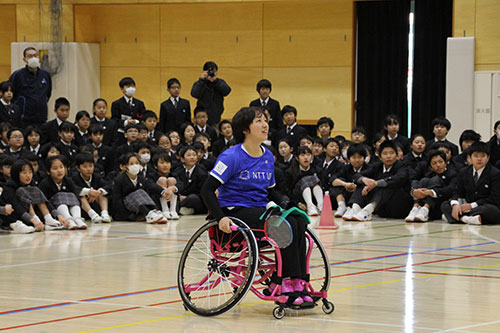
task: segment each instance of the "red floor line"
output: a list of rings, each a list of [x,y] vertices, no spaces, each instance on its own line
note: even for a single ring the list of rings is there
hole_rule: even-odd
[[[156,238],[138,237],[125,237],[125,239],[145,240],[157,240],[166,241],[164,240],[171,241],[175,241],[184,242],[186,243],[190,240],[184,239],[178,239],[160,238]]]
[[[389,253],[398,254],[401,252],[397,252],[385,250],[373,250],[361,249],[343,248],[339,247],[335,247],[335,250],[339,249],[344,250],[354,251],[363,252],[378,252]],[[447,254],[428,252],[430,253],[413,253],[416,255],[427,255],[446,256],[453,256],[458,257],[462,255],[452,254]]]
[[[421,274],[428,275],[426,274],[449,276],[460,276],[462,277],[481,278],[500,279],[500,277],[493,276],[475,275],[462,274],[452,273],[445,273],[429,272],[417,271],[413,271],[414,274]],[[406,273],[406,271],[402,270],[387,270],[390,272]]]
[[[132,308],[127,308],[102,312],[76,316],[69,317],[56,319],[48,321],[41,322],[15,326],[12,327],[0,328],[0,331],[10,329],[26,327],[44,324],[75,319],[87,317],[95,316],[129,310],[138,309],[142,307],[130,307]],[[459,258],[451,258],[432,261],[416,263],[411,266],[416,266],[426,264],[448,261],[454,260],[458,260],[470,258],[479,257],[485,256],[489,254],[496,254],[500,253],[500,251],[496,251],[498,252],[493,252],[475,255],[458,257]],[[370,273],[380,271],[384,271],[393,270],[399,268],[407,266],[405,265],[384,268],[371,270],[332,276],[334,278],[356,275]],[[181,302],[181,300],[175,300],[173,301],[169,301],[170,303]],[[351,260],[346,262],[352,262]],[[163,287],[158,289],[164,289]],[[159,306],[162,303],[158,303]],[[105,297],[99,297],[102,298],[107,298]]]
[[[35,310],[39,308],[43,308],[50,307],[58,306],[68,304],[75,303],[73,302],[64,302],[60,303],[56,303],[48,305],[45,305],[33,307],[19,309],[0,312],[0,314],[4,314],[12,312],[24,311],[29,310]]]

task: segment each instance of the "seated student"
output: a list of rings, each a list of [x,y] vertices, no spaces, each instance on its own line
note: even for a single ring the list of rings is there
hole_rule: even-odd
[[[490,152],[490,158],[489,163],[495,166],[498,160],[499,162],[500,158],[500,120],[499,120],[495,122],[494,129],[494,133],[492,137],[490,139],[488,143],[489,148]]]
[[[287,171],[288,185],[288,192],[292,194],[291,200],[300,203],[304,202],[307,207],[307,214],[310,216],[316,216],[320,214],[323,206],[323,191],[321,187],[320,174],[320,170],[311,163],[312,159],[312,151],[306,146],[301,146],[296,149],[296,155],[295,160],[291,163],[290,167]],[[313,195],[316,203],[313,202]]]
[[[216,141],[218,137],[215,128],[211,127],[207,125],[208,118],[208,114],[206,109],[202,106],[197,106],[194,110],[194,127],[195,133],[207,133],[209,136],[210,140],[212,143]]]
[[[90,136],[88,131],[90,124],[90,114],[86,110],[78,111],[75,117],[75,124],[76,128],[74,142],[79,147],[86,145],[90,143]]]
[[[324,142],[325,157],[321,164],[320,175],[321,185],[324,192],[329,191],[331,184],[330,180],[334,174],[338,173],[344,164],[338,161],[339,147],[338,142],[334,138],[330,138]],[[332,200],[332,204],[336,204],[336,201]],[[332,206],[335,207],[335,205]]]
[[[89,154],[93,156],[94,164],[94,174],[98,175],[104,179],[106,179],[106,174],[102,165],[98,164],[98,162],[100,159],[99,152],[97,148],[96,148],[92,145],[85,145],[80,149],[80,153],[83,154]],[[71,177],[72,177],[79,172],[75,169],[71,169],[70,172]]]
[[[134,124],[128,124],[124,130],[124,135],[126,142],[119,146],[115,149],[114,162],[114,169],[117,170],[119,169],[119,158],[127,153],[135,151],[134,150],[132,145],[138,140],[139,131],[138,129],[138,125]]]
[[[39,158],[40,162],[42,158],[41,151],[41,146],[40,142],[41,136],[41,130],[36,127],[34,127],[30,125],[25,128],[25,142],[26,150],[36,155]]]
[[[484,224],[495,224],[500,222],[500,170],[488,164],[489,158],[489,153],[487,144],[482,142],[476,142],[469,147],[472,164],[461,169],[457,176],[458,186],[450,201],[446,201],[440,206],[447,223],[456,223],[460,222],[477,225]]]
[[[133,148],[139,160],[141,167],[141,172],[138,174],[149,180],[153,181],[157,178],[156,171],[151,161],[151,148],[147,143],[143,142],[137,142],[133,144]]]
[[[395,142],[395,145],[397,149],[397,159],[400,161],[402,161],[404,157],[405,153],[404,152],[403,147],[399,142]]]
[[[325,141],[331,137],[331,131],[333,130],[334,126],[334,122],[331,118],[327,117],[321,117],[318,121],[316,127],[318,133],[320,138],[324,141]]]
[[[433,133],[435,137],[432,139],[426,142],[426,152],[432,149],[431,147],[434,142],[447,142],[449,145],[451,150],[452,156],[458,155],[458,146],[451,142],[447,140],[446,136],[451,128],[451,122],[444,117],[440,116],[434,118],[432,122]]]
[[[16,162],[17,158],[13,156],[6,155],[2,155],[2,159],[0,161],[0,173],[1,171],[0,178],[0,186],[1,186],[7,182],[11,177],[11,171],[12,165]]]
[[[3,231],[9,231],[12,233],[24,234],[33,233],[37,230],[32,226],[29,226],[20,220],[17,220],[11,224],[7,217],[12,214],[14,210],[11,204],[6,203],[3,195],[0,195],[0,214],[6,217],[0,217],[0,229]]]
[[[199,164],[203,166],[207,170],[212,170],[215,164],[216,160],[209,151],[210,147],[210,140],[207,133],[197,133],[194,138],[194,142],[193,147],[197,150],[198,160]]]
[[[41,169],[41,162],[38,157],[34,154],[29,152],[22,158],[27,161],[32,165],[33,175],[32,181],[32,185],[37,186],[38,186],[41,180],[47,177],[47,175],[45,171]]]
[[[75,159],[75,165],[78,172],[72,176],[73,183],[80,189],[79,195],[82,209],[87,213],[93,223],[101,223],[99,222],[111,223],[111,218],[108,212],[108,200],[107,196],[111,191],[111,187],[104,180],[104,179],[94,172],[94,158],[91,154],[85,153],[79,153]]]
[[[367,221],[372,219],[372,213],[376,214],[381,217],[400,218],[404,218],[410,210],[412,205],[412,200],[410,196],[410,184],[407,169],[402,162],[397,160],[397,150],[395,142],[390,140],[383,142],[380,146],[380,162],[375,163],[368,169],[354,175],[354,182],[358,185],[350,200],[350,204],[352,204],[352,220],[359,221]]]
[[[293,147],[298,146],[299,140],[302,137],[307,134],[307,130],[303,127],[297,124],[297,109],[294,107],[289,105],[285,105],[282,110],[282,117],[284,121],[286,126],[280,129],[277,133],[275,139],[274,145],[277,146],[277,143],[283,138],[288,138],[290,142]]]
[[[56,118],[43,124],[41,127],[42,134],[41,139],[41,144],[43,145],[49,142],[55,143],[59,142],[60,138],[58,134],[60,125],[64,122],[69,118],[70,108],[70,103],[65,97],[61,97],[57,99],[56,98],[54,111],[56,115]]]
[[[27,161],[22,159],[15,162],[12,168],[12,177],[5,186],[2,195],[3,201],[8,202],[12,205],[12,211],[5,219],[10,225],[14,232],[19,233],[28,233],[30,228],[34,231],[51,230],[57,230],[69,226],[70,222],[60,214],[49,204],[47,198],[38,186],[32,184],[33,170],[31,164]],[[40,220],[40,216],[44,218],[45,224]],[[56,220],[53,216],[57,216]]]
[[[178,186],[180,187],[181,185],[173,175],[171,171],[172,169],[172,165],[170,157],[167,153],[162,152],[154,155],[153,160],[153,165],[157,172],[156,174],[157,176],[156,183],[167,191],[165,197],[160,198],[160,202],[163,212],[167,214],[167,219],[170,218],[174,220],[178,220],[179,216],[177,212]]]
[[[277,162],[279,155],[273,146],[264,145],[262,146],[272,152],[274,159],[274,175],[276,184],[272,191],[276,191],[276,193],[286,201],[290,202],[288,195],[287,180],[287,176],[284,169],[281,169]]]
[[[175,78],[172,78],[167,81],[167,90],[170,95],[168,99],[162,102],[160,108],[160,115],[159,119],[158,130],[164,133],[177,129],[185,122],[191,122],[191,109],[189,101],[180,97],[181,88],[181,84],[179,80]]]
[[[68,163],[63,155],[48,157],[46,163],[46,168],[48,176],[40,182],[39,187],[51,204],[57,209],[57,213],[69,221],[67,228],[71,230],[76,229],[87,229],[87,226],[84,220],[81,216],[81,211],[80,202],[78,198],[79,190],[67,175]]]
[[[42,161],[45,161],[48,157],[60,155],[60,152],[58,147],[56,143],[49,142],[43,146],[40,149],[42,157]],[[45,165],[43,165],[44,170],[45,169]]]
[[[158,198],[162,196],[166,197],[167,193],[162,187],[147,179],[140,175],[141,167],[138,157],[135,153],[126,153],[121,156],[119,161],[121,172],[115,177],[112,191],[113,207],[113,216],[115,220],[138,221],[142,221],[145,219],[148,224],[158,223],[163,224],[167,223],[167,220],[162,212],[158,210],[155,202],[152,197]]]
[[[180,148],[181,142],[179,131],[173,130],[165,134],[169,135],[168,136],[170,140],[171,144],[171,149],[173,152],[177,152],[178,148]]]
[[[391,114],[385,117],[384,124],[384,132],[386,139],[400,143],[403,149],[403,153],[405,154],[409,152],[409,139],[405,136],[399,134],[400,125],[400,121],[399,117],[393,114]]]
[[[428,156],[428,166],[430,170],[422,179],[412,181],[412,189],[411,193],[414,200],[414,206],[405,220],[407,222],[425,222],[429,219],[440,219],[441,215],[441,204],[445,201],[449,200],[452,195],[456,190],[457,185],[456,172],[447,168],[446,156],[444,152],[436,150],[430,150]]]
[[[0,83],[1,100],[0,98],[0,122],[6,122],[10,123],[13,127],[21,127],[21,119],[22,115],[20,110],[18,106],[11,102],[14,95],[14,87],[12,83],[8,81]]]
[[[365,144],[365,143],[367,139],[367,135],[366,131],[363,127],[359,126],[355,126],[351,131],[351,141],[354,143],[361,144]]]
[[[145,124],[141,122],[142,123],[137,124],[138,134],[137,141],[147,143],[149,139],[148,136],[148,130]]]
[[[218,157],[220,154],[224,149],[226,147],[229,140],[233,139],[233,132],[231,122],[227,120],[222,120],[218,125],[218,127],[220,134],[218,138],[215,142],[212,143],[212,153],[214,157]]]
[[[461,153],[453,157],[452,159],[457,171],[469,164],[467,160],[467,154],[466,150],[473,144],[481,141],[481,135],[473,130],[464,130],[459,137],[459,141],[461,149]]]
[[[74,125],[66,121],[60,124],[58,132],[60,139],[56,145],[59,150],[61,155],[65,156],[68,160],[69,166],[73,165],[76,154],[79,152],[79,147],[72,143],[74,138],[76,129]]]
[[[305,135],[301,137],[299,141],[299,146],[304,146],[308,147],[311,151],[312,153],[313,147],[313,139],[312,137],[308,135]],[[313,153],[311,163],[312,164],[318,167],[322,164],[322,160],[321,157],[316,157]]]
[[[290,140],[286,138],[282,138],[278,143],[278,147],[279,157],[277,157],[276,163],[279,168],[284,171],[290,167],[291,162],[294,158],[293,153],[293,148],[289,141]]]
[[[112,147],[108,146],[103,143],[104,137],[104,130],[101,125],[96,123],[91,125],[89,129],[91,144],[98,152],[99,157],[96,163],[101,166],[105,174],[107,174],[113,170],[113,155],[114,153]]]
[[[312,152],[314,157],[320,159],[324,159],[325,155],[324,147],[323,143],[324,143],[322,139],[318,138],[313,138]]]
[[[143,122],[147,129],[147,142],[150,144],[158,145],[157,144],[159,138],[162,134],[160,131],[156,130],[157,124],[157,118],[158,120],[156,113],[150,110],[147,110],[144,114],[143,118]]]
[[[183,186],[179,188],[180,210],[181,215],[203,214],[207,212],[205,205],[201,198],[200,193],[201,188],[206,179],[208,174],[205,168],[197,163],[198,158],[196,150],[193,146],[187,145],[182,148],[179,154],[183,167],[179,167],[174,173],[175,176]]]
[[[346,206],[357,186],[354,182],[354,175],[366,169],[365,159],[367,152],[364,146],[359,144],[352,144],[347,151],[347,156],[349,163],[344,165],[334,174],[329,178],[329,191],[331,200],[335,200],[338,207],[335,214],[335,217],[342,217],[348,220],[352,215],[352,208]]]
[[[348,140],[344,140],[341,144],[339,141],[340,145],[340,154],[338,160],[342,163],[346,164],[348,160],[347,153],[349,147],[353,144],[352,142]]]
[[[271,129],[278,130],[284,127],[281,113],[281,109],[279,101],[275,100],[270,97],[270,94],[272,90],[272,85],[270,81],[266,79],[261,79],[257,84],[256,89],[260,97],[250,102],[250,106],[261,107],[269,111],[270,116],[268,119],[269,126],[269,130]]]
[[[432,144],[431,149],[432,150],[439,150],[444,152],[446,156],[447,166],[447,168],[451,169],[458,173],[460,169],[460,167],[456,165],[452,159],[452,152],[450,143],[445,141],[437,141]],[[423,173],[419,175],[423,176]],[[420,176],[419,179],[421,178]]]
[[[0,137],[1,135],[0,142],[0,153],[4,152],[7,149],[8,145],[7,133],[12,127],[13,126],[9,123],[2,122],[1,124],[0,122]]]
[[[157,150],[159,152],[163,152],[167,153],[168,156],[169,154],[172,170],[174,170],[183,164],[179,161],[179,160],[176,155],[176,152],[172,149],[172,145],[169,136],[166,134],[161,134],[163,135],[159,138]]]
[[[117,146],[122,144],[127,140],[120,134],[123,134],[127,125],[138,124],[143,117],[143,115],[146,110],[144,103],[140,100],[134,97],[136,89],[135,81],[130,77],[126,77],[120,80],[119,85],[123,96],[112,103],[111,110],[111,118],[117,123],[117,132],[115,136],[115,142]]]
[[[426,142],[424,137],[420,134],[414,134],[410,140],[410,152],[403,157],[403,161],[407,167],[409,167],[413,170],[417,168],[418,164],[423,163],[427,165],[425,150],[426,152]]]
[[[8,131],[7,135],[9,146],[4,153],[13,156],[17,158],[23,158],[28,151],[24,147],[24,133],[22,129],[18,128],[13,128]]]
[[[186,123],[181,126],[180,131],[181,132],[179,132],[181,140],[181,144],[182,146],[191,145],[193,144],[194,135],[196,134],[194,127],[194,125],[190,123]]]
[[[103,144],[110,147],[113,145],[115,136],[116,128],[116,122],[112,119],[106,118],[107,106],[107,101],[101,98],[99,98],[93,101],[93,112],[94,116],[90,119],[90,126],[95,125],[100,125],[103,131],[104,136],[102,140]]]

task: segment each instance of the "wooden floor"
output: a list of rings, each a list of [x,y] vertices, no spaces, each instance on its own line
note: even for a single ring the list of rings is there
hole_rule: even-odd
[[[485,226],[449,225],[438,222],[422,224],[406,224],[400,220],[376,220],[370,223],[338,222],[341,226],[337,231],[317,230],[330,258],[332,273],[329,299],[335,303],[335,312],[330,315],[323,314],[320,307],[302,311],[287,311],[285,318],[277,320],[272,317],[273,304],[261,301],[250,292],[238,307],[218,317],[200,317],[184,310],[176,287],[176,275],[179,256],[188,238],[203,222],[200,216],[186,217],[164,226],[117,222],[106,225],[94,225],[86,231],[58,231],[24,235],[0,234],[0,331],[29,332],[160,332],[175,331],[196,332],[243,331],[250,332],[291,331],[316,332],[411,332],[441,331],[466,332],[500,332],[500,226]]]

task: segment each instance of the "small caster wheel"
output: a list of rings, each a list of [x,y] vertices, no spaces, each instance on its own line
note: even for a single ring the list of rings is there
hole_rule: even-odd
[[[285,314],[285,310],[281,307],[280,308],[279,306],[274,308],[273,313],[274,318],[278,319],[278,320],[283,318]]]
[[[335,308],[333,303],[326,300],[323,301],[322,309],[325,314],[330,314],[334,311],[334,307]]]

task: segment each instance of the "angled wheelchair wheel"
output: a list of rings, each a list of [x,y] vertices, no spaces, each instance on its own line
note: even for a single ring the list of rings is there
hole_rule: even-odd
[[[310,235],[313,241],[312,244],[312,251],[309,263],[310,283],[314,290],[315,291],[328,291],[329,286],[331,277],[330,264],[328,256],[323,246],[318,237],[311,229],[307,228],[306,233]],[[313,297],[314,301],[320,300],[320,297]]]
[[[213,316],[221,314],[236,306],[246,294],[252,285],[258,262],[258,249],[255,237],[250,230],[240,230],[227,234],[221,233],[215,220],[207,223],[197,230],[188,242],[181,256],[178,269],[178,288],[185,307],[194,313],[203,316]],[[244,222],[235,218],[231,218],[238,227],[248,228]]]

